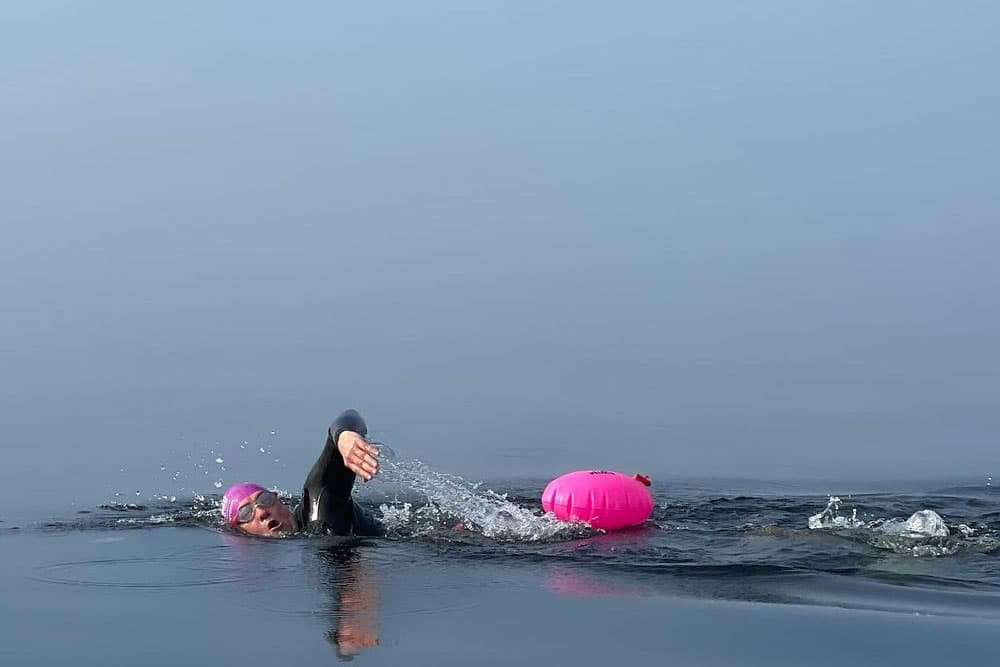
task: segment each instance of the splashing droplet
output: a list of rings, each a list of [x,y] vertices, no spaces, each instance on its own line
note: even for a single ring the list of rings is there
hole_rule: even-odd
[[[264,447],[262,447],[259,449],[260,453],[266,453],[266,451]]]
[[[214,482],[215,489],[216,488],[220,488],[223,486],[223,482],[220,480],[218,480]]]
[[[222,457],[218,457],[214,460],[217,464],[221,464],[224,463],[224,459]]]
[[[240,446],[241,449],[245,449],[248,444],[248,441],[244,440]]]

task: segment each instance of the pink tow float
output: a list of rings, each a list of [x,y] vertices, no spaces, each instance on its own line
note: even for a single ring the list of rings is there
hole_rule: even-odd
[[[648,487],[650,483],[649,479],[640,475],[630,477],[621,473],[599,470],[582,470],[565,474],[551,481],[546,487],[542,496],[542,507],[547,512],[552,512],[560,520],[586,522],[594,528],[605,530],[613,530],[643,524],[652,513],[653,499]]]

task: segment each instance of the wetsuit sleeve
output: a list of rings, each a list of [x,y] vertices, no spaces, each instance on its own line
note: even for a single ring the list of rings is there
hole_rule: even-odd
[[[367,427],[361,415],[355,410],[347,410],[340,415],[329,428],[325,445],[322,452],[310,471],[305,483],[305,489],[323,489],[327,492],[342,498],[349,498],[352,490],[355,474],[346,467],[336,444],[341,434],[346,431],[354,431],[367,438]]]
[[[349,533],[354,522],[354,504],[351,497],[355,474],[344,465],[343,459],[336,445],[339,435],[345,431],[354,431],[367,438],[367,427],[361,415],[355,410],[346,410],[329,427],[325,444],[321,453],[309,473],[304,484],[302,514],[305,523],[321,522],[336,533]]]

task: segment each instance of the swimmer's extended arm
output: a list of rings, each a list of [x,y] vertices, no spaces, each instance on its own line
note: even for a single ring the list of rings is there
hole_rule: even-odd
[[[356,410],[348,410],[341,414],[329,428],[325,444],[322,451],[309,473],[304,484],[301,509],[299,520],[303,527],[319,523],[334,534],[374,534],[375,530],[365,513],[350,499],[356,472],[368,479],[377,466],[374,456],[378,452],[364,439],[367,434],[366,424]]]
[[[362,439],[367,435],[367,427],[361,415],[355,410],[347,410],[340,415],[329,428],[326,442],[321,453],[306,478],[305,489],[318,498],[320,489],[337,498],[344,499],[350,497],[356,473],[346,465],[344,457],[337,444],[343,434],[345,443],[354,440],[349,434],[357,434],[357,438]]]

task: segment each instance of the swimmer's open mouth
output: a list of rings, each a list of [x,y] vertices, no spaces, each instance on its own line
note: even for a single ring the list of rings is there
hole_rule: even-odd
[[[267,528],[272,531],[276,530],[281,526],[281,522],[275,519],[271,519],[267,524]]]

